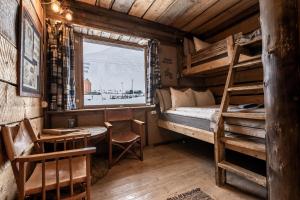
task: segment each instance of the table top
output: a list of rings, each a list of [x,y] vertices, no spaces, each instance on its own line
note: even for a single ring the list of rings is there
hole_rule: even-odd
[[[75,129],[78,131],[72,132],[71,132],[63,134],[64,135],[70,135],[75,133],[78,134],[80,132],[86,133],[90,133],[91,135],[89,137],[90,139],[95,138],[102,137],[100,136],[105,136],[107,131],[107,128],[102,126],[81,126],[79,127],[74,127],[74,131]],[[50,137],[61,136],[59,135],[46,133],[42,133],[40,138],[47,137],[52,136]],[[61,130],[64,130],[62,127]]]

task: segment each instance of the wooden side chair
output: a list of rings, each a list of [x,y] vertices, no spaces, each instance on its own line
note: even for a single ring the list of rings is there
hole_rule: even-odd
[[[105,110],[105,125],[108,129],[109,161],[109,169],[115,164],[127,153],[128,153],[141,160],[143,160],[143,154],[142,139],[144,131],[144,122],[137,120],[133,119],[133,113],[132,109],[124,109],[113,109]],[[120,155],[119,154],[115,160],[113,160],[113,145],[123,150]],[[133,149],[137,146],[139,146],[139,154]]]
[[[96,151],[95,147],[66,150],[67,143],[72,142],[76,147],[76,142],[80,142],[86,144],[88,134],[74,134],[71,136],[65,135],[57,137],[57,135],[53,140],[49,137],[44,139],[38,139],[37,135],[34,130],[29,120],[27,118],[18,125],[14,126],[2,126],[2,133],[5,146],[8,157],[11,162],[18,189],[18,199],[21,200],[28,196],[41,196],[41,199],[46,200],[46,195],[50,190],[54,191],[54,195],[56,195],[56,199],[90,199],[90,184],[91,180],[90,173],[90,154]],[[50,141],[56,145],[60,143],[65,147],[63,151],[44,153],[44,143]],[[30,163],[35,165],[31,173],[28,173]],[[36,154],[29,154],[33,146]],[[62,187],[65,190],[69,190],[68,194],[61,192]],[[75,189],[79,187],[79,192]]]

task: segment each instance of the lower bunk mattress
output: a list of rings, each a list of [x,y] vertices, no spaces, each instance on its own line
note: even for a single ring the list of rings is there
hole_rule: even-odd
[[[213,131],[216,126],[216,122],[218,118],[219,112],[219,105],[213,105],[215,106],[197,107],[181,107],[174,109],[170,109],[161,114],[160,119],[168,121],[175,123],[182,124],[188,126],[205,130],[209,131]],[[265,122],[261,120],[240,119],[234,118],[228,118],[225,123],[227,125],[232,125],[245,127],[257,129],[265,129]],[[253,112],[255,113],[260,112],[264,112],[264,109],[260,108],[247,109],[241,108],[238,106],[230,106],[229,109],[230,112]]]

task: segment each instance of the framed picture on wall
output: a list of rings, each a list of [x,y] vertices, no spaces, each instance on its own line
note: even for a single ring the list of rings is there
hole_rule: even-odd
[[[41,55],[42,43],[41,34],[39,30],[33,20],[28,11],[22,3],[20,11],[19,46],[19,78],[18,82],[19,86],[19,95],[22,96],[36,97],[40,97],[41,89],[40,85],[41,77],[41,63],[42,53]]]

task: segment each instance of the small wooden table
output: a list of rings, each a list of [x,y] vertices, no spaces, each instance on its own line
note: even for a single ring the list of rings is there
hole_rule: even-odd
[[[72,135],[72,133],[76,133],[77,134],[80,132],[84,133],[88,133],[91,135],[87,137],[88,141],[88,145],[90,146],[94,146],[105,139],[107,134],[107,128],[102,126],[79,126],[81,127],[76,127],[73,129],[79,129],[79,131],[72,132],[64,134],[65,135]],[[52,136],[50,137],[61,136],[59,135],[51,134],[47,133],[43,133],[39,136],[42,138],[46,138]]]

